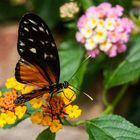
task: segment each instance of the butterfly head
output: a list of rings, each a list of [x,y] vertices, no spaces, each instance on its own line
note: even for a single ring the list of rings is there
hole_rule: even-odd
[[[69,84],[67,81],[64,81],[63,86],[63,88],[68,88]]]

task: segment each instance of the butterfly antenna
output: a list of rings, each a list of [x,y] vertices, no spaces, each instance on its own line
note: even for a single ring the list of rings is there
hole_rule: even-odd
[[[93,101],[93,99],[90,95],[83,91],[81,92],[86,96],[92,101]],[[75,88],[79,93],[81,91],[75,87],[74,87],[71,85],[74,89]],[[72,88],[68,87],[70,89],[73,91],[74,91]]]
[[[81,66],[77,68],[77,69],[69,80],[70,81],[76,74],[80,69]],[[91,55],[88,56],[82,61],[81,65],[83,65],[90,57],[91,59]]]

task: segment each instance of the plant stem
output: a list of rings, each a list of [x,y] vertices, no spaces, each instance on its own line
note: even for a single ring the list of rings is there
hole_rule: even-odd
[[[107,107],[103,113],[102,114],[102,115],[107,114],[108,114],[112,113],[114,109],[119,102],[121,100],[125,93],[129,85],[127,84],[128,85],[124,85],[115,98],[111,104],[108,103],[106,98],[107,96],[106,97],[107,91],[105,91],[105,93],[103,95],[103,100],[105,105],[107,105]]]
[[[124,85],[120,91],[117,96],[112,103],[112,106],[115,107],[122,98],[124,96],[126,89],[127,91],[128,85],[129,84],[125,85]]]
[[[107,98],[107,90],[104,90],[103,93],[103,102],[105,106],[108,106],[109,104]]]

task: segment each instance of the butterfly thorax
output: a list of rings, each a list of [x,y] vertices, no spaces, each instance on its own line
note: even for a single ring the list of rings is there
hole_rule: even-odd
[[[64,88],[68,88],[69,84],[67,81],[62,82],[64,83],[58,83],[50,84],[50,85],[43,88],[41,89],[49,89],[51,93],[52,92],[56,92]]]

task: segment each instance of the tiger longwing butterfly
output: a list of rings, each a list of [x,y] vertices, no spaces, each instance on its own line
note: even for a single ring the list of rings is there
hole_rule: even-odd
[[[15,104],[21,104],[26,102],[36,97],[40,97],[41,96],[45,93],[50,93],[50,94],[58,91],[69,86],[69,83],[65,80],[64,83],[59,83],[60,71],[60,66],[58,53],[57,48],[51,33],[48,27],[44,21],[38,16],[32,13],[29,13],[24,15],[21,19],[19,26],[18,35],[18,42],[17,44],[18,48],[18,52],[20,56],[21,57],[16,66],[15,71],[15,77],[18,82],[25,84],[31,85],[37,87],[36,89],[31,92],[24,95],[19,96],[15,101]]]

